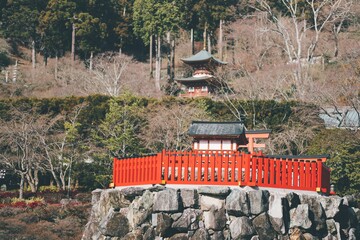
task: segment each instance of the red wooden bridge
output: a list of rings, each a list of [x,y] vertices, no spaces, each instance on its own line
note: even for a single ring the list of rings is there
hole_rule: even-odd
[[[330,187],[330,169],[325,166],[326,156],[267,156],[260,153],[228,152],[200,151],[180,152],[164,151],[155,155],[140,157],[118,159],[114,158],[113,175],[113,182],[115,187],[151,184],[176,184],[209,185],[244,186],[252,186],[299,190],[316,191],[329,195]]]

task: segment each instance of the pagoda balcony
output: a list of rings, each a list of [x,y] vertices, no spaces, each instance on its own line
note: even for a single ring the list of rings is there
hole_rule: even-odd
[[[210,92],[205,91],[199,92],[201,91],[195,91],[193,92],[189,92],[181,93],[180,92],[179,97],[191,98],[196,97],[207,97],[212,94],[208,93]]]
[[[150,184],[201,185],[244,186],[287,189],[312,191],[324,194],[330,194],[330,170],[325,164],[326,156],[265,156],[261,152],[248,154],[243,152],[223,151],[191,151],[187,152],[175,151],[163,151],[155,155],[141,157],[114,159],[113,172],[113,187],[144,185]]]

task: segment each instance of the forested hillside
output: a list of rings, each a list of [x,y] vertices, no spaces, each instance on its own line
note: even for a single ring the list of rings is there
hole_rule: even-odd
[[[360,0],[291,1],[279,0],[210,1],[194,0],[107,0],[8,0],[0,2],[0,121],[0,167],[6,169],[11,176],[5,183],[21,190],[26,184],[35,192],[39,186],[52,183],[62,190],[69,185],[87,188],[106,187],[110,180],[112,157],[154,153],[163,149],[187,149],[192,146],[186,130],[192,120],[243,121],[248,129],[273,129],[266,153],[273,154],[331,154],[327,164],[332,168],[332,180],[340,194],[355,193],[360,187],[360,40]],[[228,63],[215,73],[222,87],[212,98],[178,99],[179,87],[173,78],[190,75],[191,70],[180,61],[205,47],[217,58]]]

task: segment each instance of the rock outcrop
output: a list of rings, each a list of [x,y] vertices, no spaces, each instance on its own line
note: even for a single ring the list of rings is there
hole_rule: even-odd
[[[157,186],[146,189],[137,187],[117,189],[99,190],[93,191],[91,215],[83,235],[83,240],[106,239],[110,240],[131,239],[147,240],[154,239],[202,239],[206,240],[243,239],[251,240],[260,239],[270,240],[275,239],[330,239],[360,239],[360,210],[355,200],[349,196],[343,198],[336,196],[327,197],[315,194],[295,193],[290,193],[244,188],[212,187],[200,187],[196,189],[176,189]]]

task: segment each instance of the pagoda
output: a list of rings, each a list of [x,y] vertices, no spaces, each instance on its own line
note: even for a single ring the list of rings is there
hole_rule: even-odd
[[[181,90],[180,97],[190,97],[207,96],[215,92],[216,89],[221,85],[214,75],[213,70],[217,67],[228,63],[221,61],[217,59],[204,49],[194,55],[187,58],[180,59],[186,64],[193,68],[193,74],[191,77],[183,78],[177,78],[174,80],[181,85]]]

